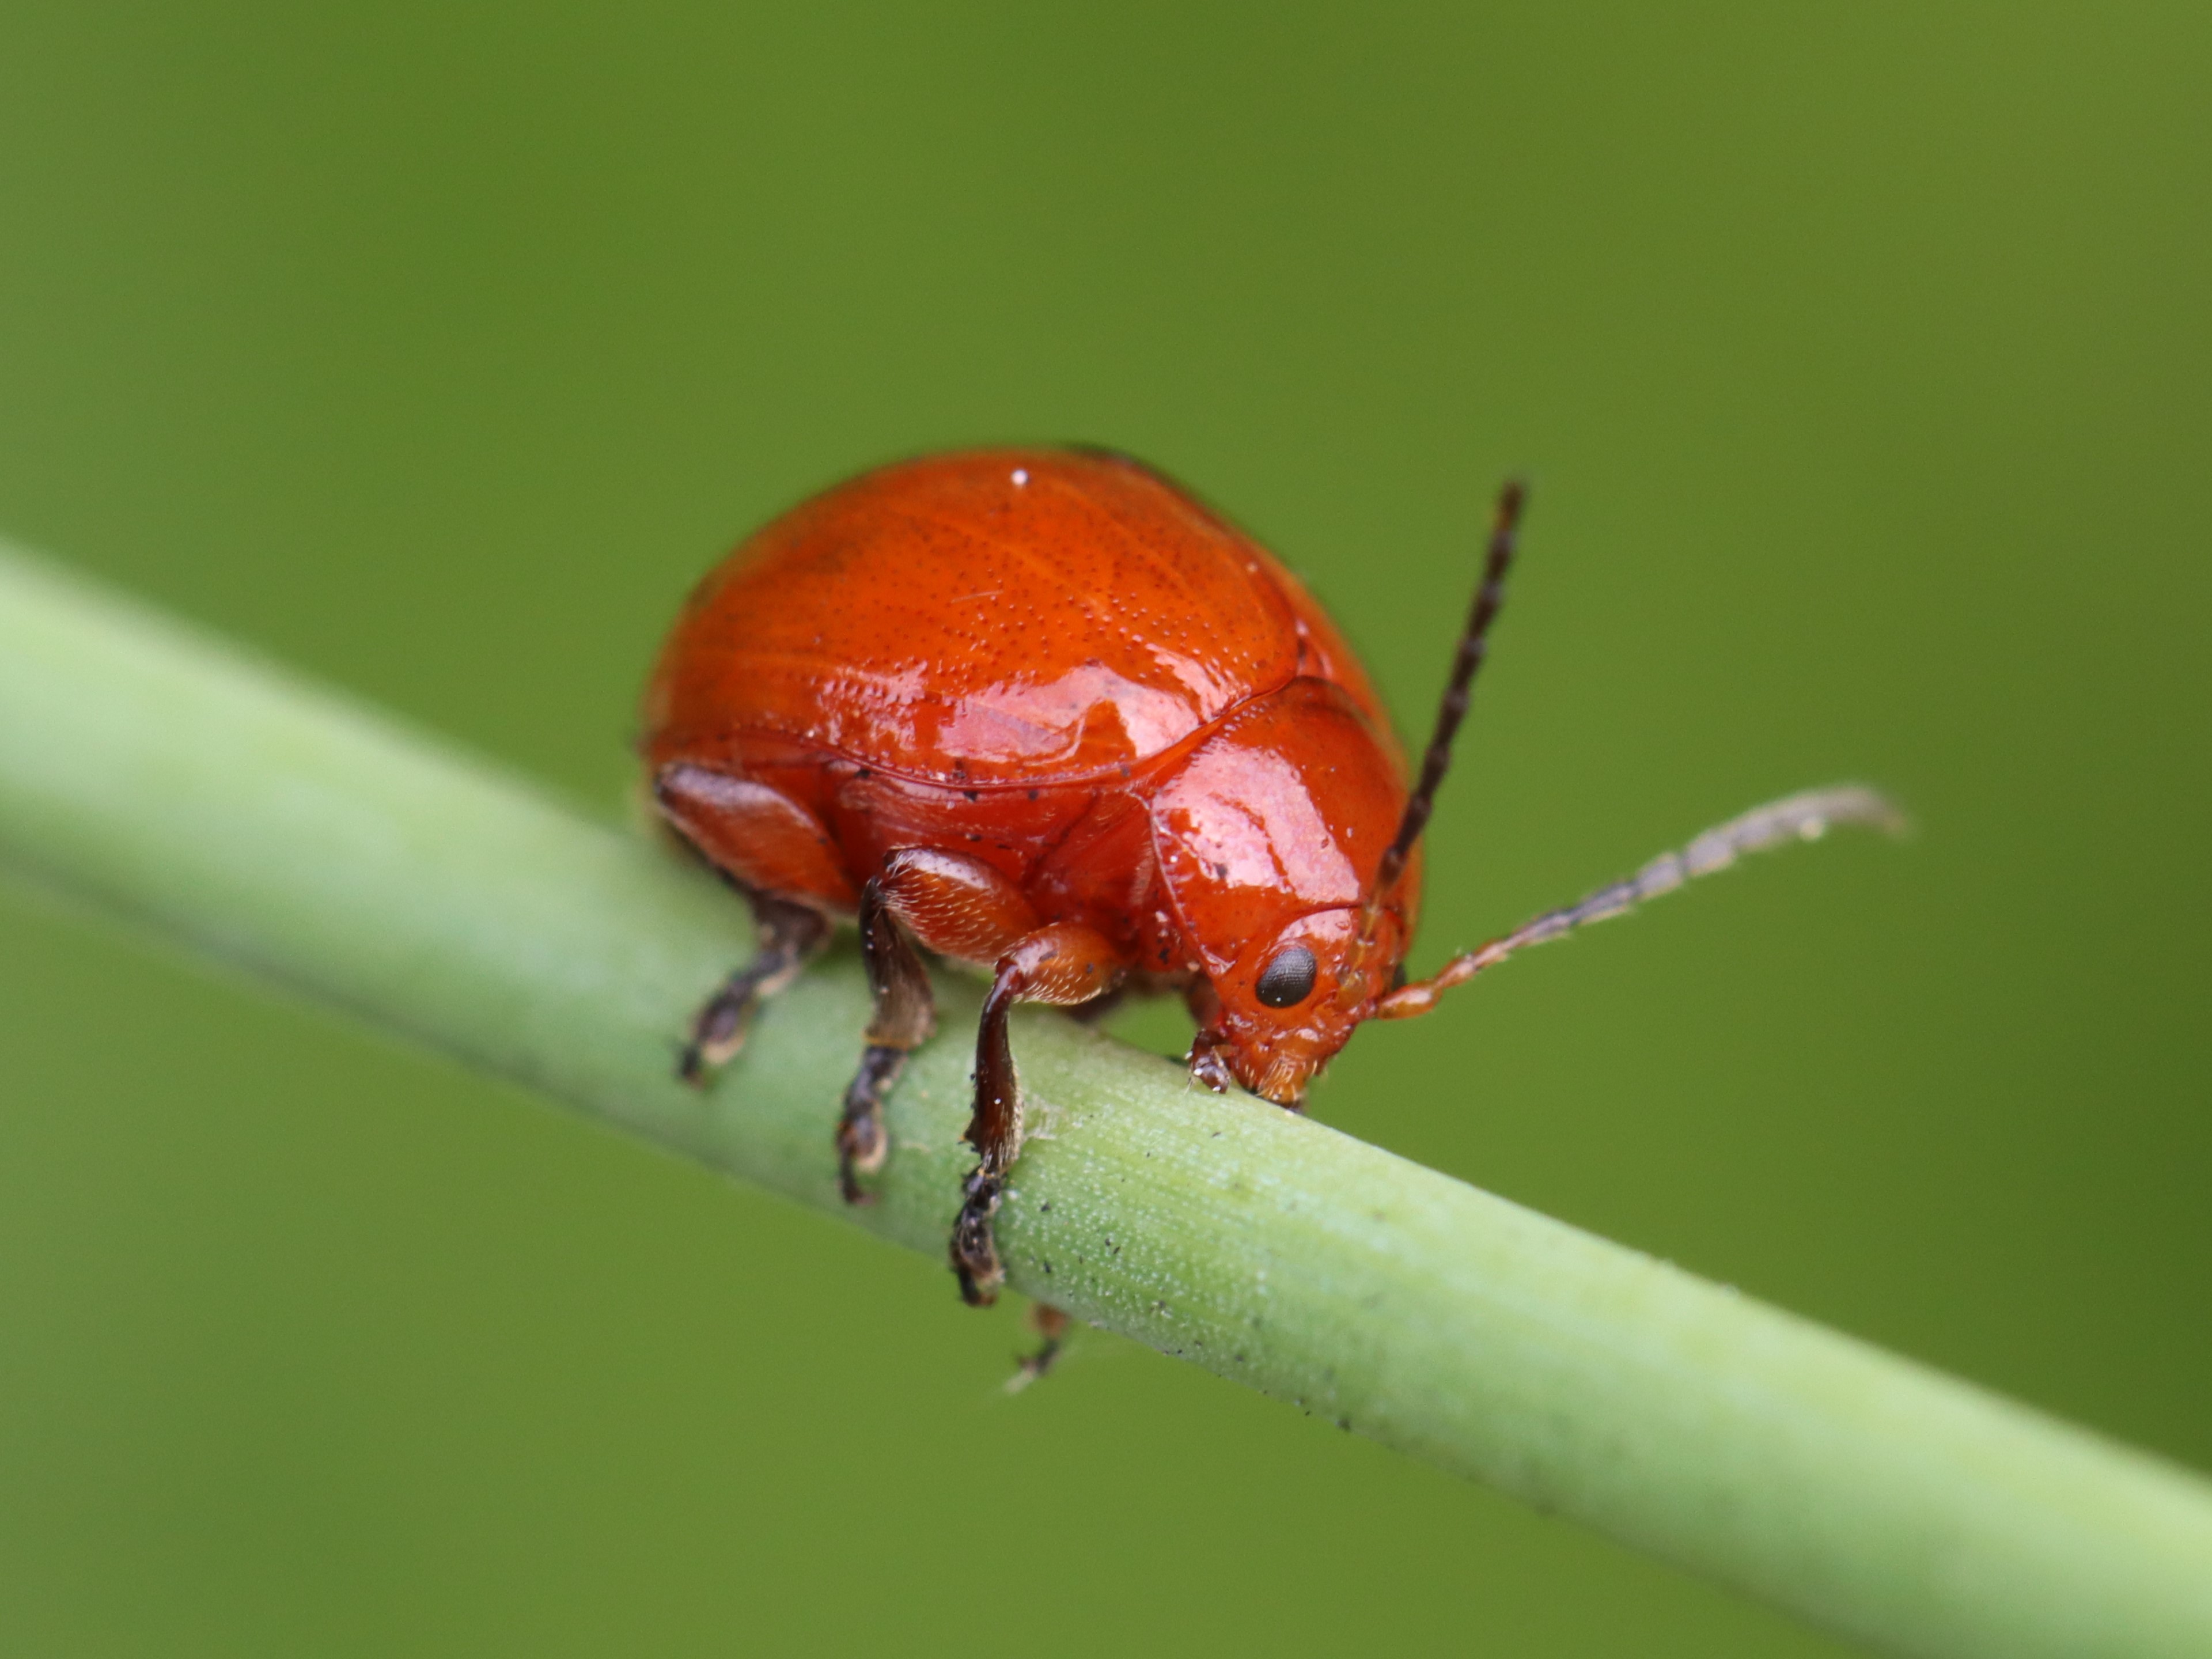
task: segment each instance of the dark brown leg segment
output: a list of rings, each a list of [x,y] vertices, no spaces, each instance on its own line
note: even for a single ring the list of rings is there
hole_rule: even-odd
[[[1006,1394],[1018,1394],[1053,1369],[1053,1361],[1060,1358],[1060,1348],[1066,1347],[1071,1318],[1049,1303],[1030,1303],[1029,1309],[1029,1328],[1037,1334],[1037,1347],[1013,1364],[1013,1375],[1006,1378]]]
[[[1004,1176],[1012,1163],[1019,1135],[1018,1096],[1008,1031],[1009,1014],[1018,996],[1018,981],[1002,967],[984,1004],[979,1032],[975,1073],[976,1096],[973,1115],[965,1138],[982,1156],[963,1185],[963,1201],[950,1239],[950,1255],[963,1301],[973,1307],[992,1304],[1005,1275],[989,1224],[1002,1197]]]
[[[1040,1339],[1038,1348],[1018,1360],[1017,1370],[1005,1386],[1008,1393],[1018,1393],[1048,1373],[1063,1347],[1072,1321],[1064,1310],[1042,1303],[1032,1303],[1029,1311],[1029,1322]]]
[[[828,918],[812,908],[745,888],[759,932],[759,946],[752,962],[733,974],[698,1012],[678,1061],[678,1074],[687,1082],[702,1086],[712,1071],[731,1060],[742,1046],[750,1019],[760,1001],[785,989],[827,939],[831,927]]]
[[[963,1186],[963,1204],[951,1234],[950,1257],[964,1300],[971,1305],[989,1305],[1005,1277],[990,1226],[1021,1138],[1020,1101],[1009,1035],[1011,1008],[1023,1000],[1075,1006],[1111,989],[1123,967],[1109,940],[1088,927],[1065,923],[1043,927],[1021,939],[1000,962],[983,1008],[978,1035],[974,1113],[965,1137],[981,1156]]]
[[[862,892],[859,919],[863,952],[875,1005],[861,1063],[845,1096],[836,1134],[842,1190],[848,1204],[869,1201],[858,1179],[878,1171],[885,1160],[887,1144],[882,1116],[884,1098],[902,1073],[908,1054],[935,1030],[934,996],[924,964],[888,902],[882,878],[871,879]]]

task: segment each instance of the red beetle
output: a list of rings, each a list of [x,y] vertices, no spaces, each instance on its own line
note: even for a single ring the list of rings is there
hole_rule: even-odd
[[[1501,495],[1485,569],[1419,777],[1413,786],[1375,689],[1328,616],[1266,550],[1159,475],[1116,454],[1005,448],[923,459],[871,472],[801,505],[752,537],[696,590],[665,647],[647,694],[645,749],[658,807],[682,836],[750,896],[763,946],[699,1012],[680,1069],[695,1080],[736,1052],[753,1006],[791,981],[841,915],[857,912],[875,1011],[836,1134],[845,1197],[858,1203],[886,1153],[881,1104],[909,1051],[934,1029],[933,994],[915,945],[992,969],[979,1032],[970,1143],[980,1152],[950,1248],[965,1299],[988,1303],[1003,1277],[989,1225],[1020,1135],[1007,1013],[1018,1000],[1079,1006],[1118,988],[1182,991],[1198,1024],[1190,1069],[1217,1091],[1231,1079],[1289,1109],[1361,1022],[1426,1012],[1441,992],[1511,953],[1731,862],[1738,854],[1847,821],[1889,822],[1881,798],[1855,787],[1808,793],[1753,811],[1571,907],[1547,914],[1413,984],[1402,981],[1419,894],[1419,844],[1512,558],[1522,490]]]

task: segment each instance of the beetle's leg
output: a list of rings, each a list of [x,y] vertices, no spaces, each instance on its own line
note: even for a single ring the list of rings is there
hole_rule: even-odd
[[[693,1085],[702,1085],[710,1071],[727,1062],[741,1048],[752,1015],[761,1000],[785,990],[829,936],[830,919],[811,907],[747,888],[744,890],[753,910],[760,942],[751,963],[733,973],[697,1013],[678,1061],[678,1075]]]
[[[1031,1303],[1027,1321],[1041,1340],[1037,1349],[1018,1359],[1017,1370],[1004,1386],[1008,1393],[1018,1393],[1048,1373],[1061,1351],[1072,1322],[1066,1311],[1042,1302]]]
[[[882,1105],[911,1050],[934,1030],[934,1002],[925,969],[908,934],[934,951],[970,961],[991,962],[1038,924],[1035,912],[1016,886],[994,868],[972,858],[921,848],[891,852],[863,892],[859,922],[876,1008],[861,1065],[846,1094],[837,1134],[842,1187],[848,1202],[866,1200],[858,1178],[880,1169],[886,1153]]]
[[[873,1012],[860,1065],[845,1094],[836,1136],[842,1192],[848,1204],[868,1201],[858,1177],[879,1170],[888,1151],[883,1121],[883,1100],[903,1068],[908,1054],[934,1031],[936,1006],[927,969],[898,920],[890,883],[881,875],[867,882],[861,896],[859,922],[864,959],[873,997]]]
[[[961,854],[920,848],[893,852],[862,896],[862,928],[878,1000],[868,1055],[848,1097],[840,1148],[871,1124],[880,1148],[880,1099],[912,1044],[928,1033],[926,1024],[902,1047],[894,1042],[904,1031],[887,1018],[886,977],[878,977],[876,915],[895,946],[913,956],[896,924],[902,923],[927,948],[966,960],[996,962],[996,969],[978,1032],[975,1106],[965,1138],[982,1156],[963,1187],[963,1205],[953,1230],[950,1254],[966,1301],[981,1306],[992,1301],[1004,1276],[989,1228],[1019,1140],[1019,1102],[1006,1023],[1012,1003],[1029,1000],[1069,1006],[1087,1003],[1115,988],[1127,966],[1111,942],[1094,930],[1073,922],[1042,926],[1025,896],[1012,881],[987,863]],[[882,1056],[884,1075],[873,1077],[880,1045],[897,1050]],[[925,998],[928,988],[915,961],[915,972]],[[888,976],[893,945],[883,951]]]
[[[994,867],[970,856],[927,848],[903,848],[888,854],[878,878],[888,905],[926,949],[980,965],[994,963],[1013,945],[1039,927],[1041,919],[1018,886]]]
[[[688,763],[665,766],[653,779],[654,803],[659,811],[711,864],[751,890],[809,900],[831,910],[848,911],[857,896],[840,853],[821,820],[805,806],[768,784]]]
[[[1690,879],[1729,867],[1741,855],[1801,840],[1814,841],[1838,824],[1867,825],[1898,834],[1905,827],[1903,815],[1887,799],[1863,786],[1846,785],[1809,791],[1763,805],[1705,832],[1682,850],[1662,854],[1630,876],[1596,890],[1572,905],[1544,913],[1497,939],[1455,958],[1428,980],[1405,984],[1382,997],[1372,1017],[1382,1019],[1409,1018],[1430,1012],[1443,992],[1525,947],[1554,939],[1581,926],[1622,914],[1635,905],[1673,890]]]
[[[783,989],[829,936],[826,909],[850,905],[854,895],[822,823],[802,805],[764,784],[703,767],[681,763],[661,769],[653,780],[654,804],[669,823],[714,866],[748,895],[760,933],[759,952],[698,1012],[678,1063],[678,1075],[696,1085],[738,1052],[757,1002]]]
[[[1218,1036],[1223,1024],[1220,999],[1210,981],[1200,976],[1185,991],[1186,1004],[1195,1027],[1186,1061],[1192,1076],[1216,1094],[1225,1092],[1235,1079],[1221,1050],[1224,1039]]]
[[[988,1305],[1005,1277],[989,1224],[1003,1194],[1005,1177],[1018,1149],[1021,1129],[1020,1102],[1009,1036],[1010,1011],[1018,1000],[1068,1006],[1084,1003],[1111,988],[1125,969],[1121,956],[1103,935],[1079,923],[1060,923],[1040,928],[1020,939],[1000,958],[984,1005],[978,1036],[974,1114],[965,1137],[981,1156],[963,1187],[963,1205],[954,1224],[949,1253],[965,1300],[972,1305]]]

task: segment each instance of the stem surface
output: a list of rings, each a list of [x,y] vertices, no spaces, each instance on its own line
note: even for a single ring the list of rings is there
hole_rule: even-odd
[[[1030,1128],[997,1229],[1016,1289],[1848,1633],[1928,1656],[2212,1655],[2212,1486],[2174,1468],[1243,1096],[1209,1096],[1176,1066],[1041,1012],[1023,1013],[1016,1039]],[[945,1035],[919,1053],[890,1106],[893,1154],[872,1207],[841,1204],[830,1130],[866,1024],[866,986],[851,951],[836,952],[763,1015],[744,1054],[703,1096],[672,1079],[675,1043],[696,1002],[750,947],[741,910],[718,885],[631,833],[580,816],[526,781],[33,562],[0,551],[0,859],[288,985],[514,1079],[656,1142],[937,1257],[958,1201],[975,986],[943,981]]]

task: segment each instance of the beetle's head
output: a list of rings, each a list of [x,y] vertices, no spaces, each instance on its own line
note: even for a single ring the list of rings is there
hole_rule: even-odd
[[[1193,1073],[1218,1089],[1231,1079],[1279,1105],[1298,1106],[1309,1083],[1365,1020],[1425,1012],[1439,992],[1488,963],[1485,951],[1457,958],[1432,979],[1408,987],[1401,972],[1420,896],[1420,842],[1513,558],[1523,488],[1513,481],[1500,493],[1477,596],[1454,659],[1433,735],[1410,793],[1389,734],[1375,732],[1343,690],[1317,679],[1301,679],[1245,707],[1198,750],[1155,798],[1156,848],[1204,980],[1190,999],[1200,1025],[1190,1057]]]
[[[1297,1106],[1312,1079],[1393,988],[1418,898],[1418,861],[1402,868],[1382,903],[1371,904],[1377,871],[1401,819],[1407,793],[1395,753],[1340,688],[1319,679],[1300,679],[1238,712],[1157,791],[1152,803],[1158,854],[1200,980],[1191,997],[1200,1025],[1191,1058],[1194,1073],[1217,1087],[1232,1079],[1280,1105]]]
[[[1389,992],[1404,949],[1404,926],[1396,912],[1385,911],[1363,940],[1361,911],[1356,905],[1316,911],[1294,918],[1272,935],[1254,939],[1243,957],[1212,978],[1199,1002],[1202,1023],[1191,1055],[1194,1072],[1216,1086],[1230,1079],[1279,1105],[1300,1105],[1308,1085]]]

